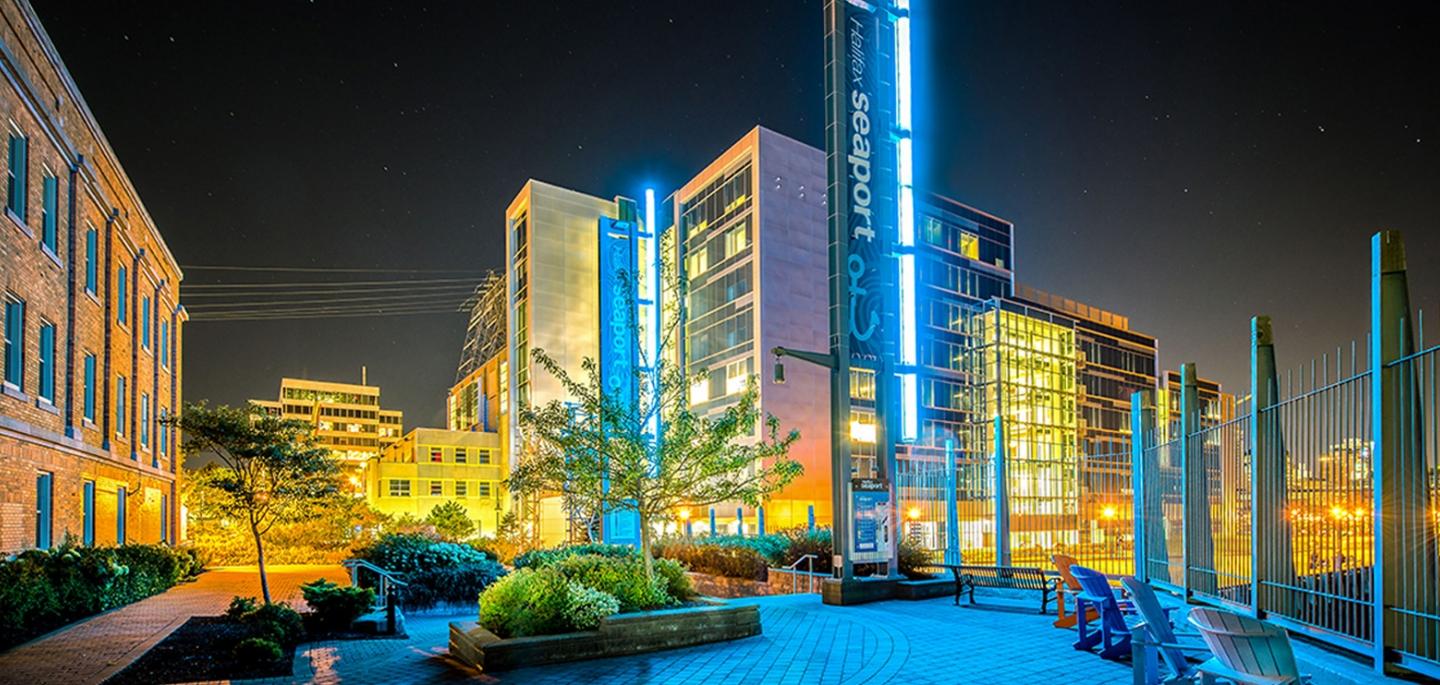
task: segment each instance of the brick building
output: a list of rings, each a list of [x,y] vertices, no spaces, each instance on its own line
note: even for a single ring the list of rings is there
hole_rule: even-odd
[[[0,385],[0,554],[58,545],[69,535],[78,543],[105,545],[121,542],[170,542],[177,537],[179,439],[160,419],[180,407],[181,327],[187,316],[179,301],[180,270],[30,5],[23,0],[0,0],[0,102],[4,216],[0,216],[0,292],[3,297],[3,381]]]

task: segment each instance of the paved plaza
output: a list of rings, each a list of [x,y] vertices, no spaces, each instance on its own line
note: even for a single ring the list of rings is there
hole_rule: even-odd
[[[981,605],[955,607],[949,597],[918,602],[894,601],[851,607],[825,607],[814,594],[735,600],[759,606],[764,634],[743,640],[648,654],[482,674],[461,667],[447,657],[448,623],[474,616],[413,615],[407,619],[408,637],[400,639],[343,640],[303,644],[296,654],[292,677],[244,682],[254,685],[275,685],[310,682],[386,684],[464,682],[496,684],[645,683],[732,685],[775,683],[902,683],[906,685],[1065,682],[1090,684],[1131,683],[1129,664],[1108,662],[1071,648],[1075,631],[1052,628],[1053,615],[1037,615],[1032,597],[980,596]],[[207,572],[197,581],[127,607],[101,615],[0,654],[0,682],[33,685],[98,683],[130,663],[192,616],[220,614],[233,596],[259,594],[254,569],[226,568]],[[1318,685],[1371,682],[1375,679],[1362,663],[1299,643],[1304,667]],[[277,567],[270,575],[274,596],[299,605],[298,585],[320,576],[342,580],[340,567]]]
[[[220,615],[234,596],[260,596],[258,573],[254,567],[221,567],[203,573],[196,581],[180,585],[165,593],[75,623],[0,654],[0,683],[22,683],[26,685],[89,685],[99,683],[131,663],[194,615]],[[268,574],[272,597],[303,610],[299,586],[320,577],[348,584],[348,576],[340,566],[273,566]]]
[[[446,655],[448,622],[458,617],[411,616],[408,640],[341,641],[309,644],[297,653],[293,678],[255,682],[271,685],[294,682],[394,684],[444,682],[541,685],[584,683],[647,683],[725,685],[780,683],[901,683],[905,685],[1067,682],[1081,684],[1131,683],[1129,663],[1113,663],[1073,649],[1074,631],[1053,628],[1054,615],[1036,615],[1032,598],[981,597],[981,607],[956,606],[947,598],[915,602],[895,601],[852,607],[825,607],[815,594],[735,600],[759,606],[764,634],[737,641],[641,655],[480,674],[457,667]],[[1363,683],[1375,680],[1363,664],[1301,644],[1303,664],[1317,685]]]

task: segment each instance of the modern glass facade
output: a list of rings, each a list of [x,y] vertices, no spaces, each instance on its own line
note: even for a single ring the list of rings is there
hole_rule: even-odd
[[[724,406],[729,398],[743,391],[754,371],[756,300],[753,294],[756,277],[754,163],[748,156],[737,161],[695,193],[678,201],[680,236],[687,289],[685,333],[686,366],[691,375],[700,377],[690,391],[692,404],[701,411]]]

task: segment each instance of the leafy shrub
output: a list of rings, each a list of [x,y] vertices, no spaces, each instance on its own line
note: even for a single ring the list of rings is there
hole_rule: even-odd
[[[254,597],[246,597],[234,596],[224,614],[229,619],[238,621],[259,608],[259,601]]]
[[[615,597],[605,592],[571,581],[568,590],[568,596],[564,616],[570,627],[576,630],[595,630],[604,618],[620,612],[620,603]]]
[[[697,544],[677,541],[660,544],[655,547],[656,555],[682,563],[694,572],[750,580],[764,580],[768,578],[769,560],[753,547],[739,546],[726,546],[718,544]]]
[[[493,538],[487,537],[483,537],[466,541],[467,545],[485,555],[492,560],[498,562],[502,560],[500,548],[501,544]]]
[[[425,519],[425,523],[433,527],[437,533],[443,540],[457,542],[470,538],[476,533],[477,527],[475,521],[469,518],[468,508],[461,502],[454,500],[450,500],[442,504],[434,506]]]
[[[684,566],[676,560],[664,558],[655,558],[653,562],[653,570],[658,577],[664,578],[668,595],[679,602],[694,598],[697,594]]]
[[[524,568],[505,576],[485,590],[479,599],[479,616],[481,625],[502,637],[514,637],[564,632],[570,628],[564,614],[569,601],[569,581],[555,568]]]
[[[301,586],[302,595],[311,608],[315,623],[323,629],[336,630],[345,630],[353,622],[368,611],[374,605],[375,593],[371,588],[342,586],[322,578]]]
[[[790,537],[779,533],[760,536],[720,535],[702,537],[687,541],[694,545],[749,549],[755,551],[771,565],[781,565],[784,561],[786,553],[791,545]]]
[[[282,658],[284,653],[280,645],[274,641],[261,637],[251,637],[243,640],[234,647],[233,653],[237,661],[244,663],[273,663],[278,661]]]
[[[356,550],[356,555],[393,573],[405,575],[428,569],[439,568],[451,568],[491,560],[485,553],[465,544],[442,542],[426,534],[385,534],[375,544]]]
[[[781,532],[788,540],[788,547],[777,565],[788,567],[807,554],[815,555],[810,566],[802,562],[798,568],[812,570],[817,573],[829,574],[833,572],[833,561],[834,550],[831,530],[827,528],[818,528],[812,532],[806,528],[796,528]]]
[[[299,613],[287,605],[278,603],[264,605],[243,616],[240,620],[249,627],[255,635],[282,645],[296,645],[305,637],[305,630],[302,618]]]
[[[80,618],[130,603],[167,590],[192,570],[191,556],[161,545],[129,545],[105,548],[77,547],[68,540],[55,550],[29,550],[10,560],[0,559],[0,648],[15,644]]]
[[[628,612],[654,609],[677,603],[668,592],[669,582],[664,576],[647,577],[642,560],[633,556],[621,558],[606,557],[598,555],[585,554],[566,557],[553,565],[566,579],[609,594],[618,600],[621,611]]]
[[[615,558],[638,557],[638,551],[632,546],[600,543],[584,543],[553,548],[532,550],[516,556],[512,565],[517,569],[524,568],[537,568],[551,565],[563,559],[578,555],[590,555]]]
[[[899,539],[898,550],[898,569],[901,574],[912,580],[930,578],[932,573],[919,569],[933,560],[930,552],[923,548],[919,542],[908,536],[904,536]]]
[[[451,568],[433,568],[405,575],[403,579],[408,585],[398,589],[399,600],[406,610],[424,610],[447,604],[471,606],[483,591],[506,573],[505,569],[496,562],[487,558],[479,562]]]

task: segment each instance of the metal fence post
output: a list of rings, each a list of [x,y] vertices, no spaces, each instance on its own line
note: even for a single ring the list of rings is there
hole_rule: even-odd
[[[1266,586],[1266,581],[1292,581],[1295,575],[1287,492],[1287,459],[1280,430],[1279,417],[1270,409],[1278,403],[1278,378],[1271,321],[1269,316],[1252,317],[1250,354],[1251,368],[1251,411],[1248,449],[1251,455],[1251,608],[1259,618],[1269,611],[1288,613],[1288,592]]]
[[[997,414],[994,419],[994,457],[993,462],[995,497],[996,565],[1009,566],[1011,562],[1010,519],[1010,507],[1008,493],[1007,464],[1007,454],[1005,432],[1005,424],[1003,415]]]
[[[1155,425],[1155,390],[1145,389],[1131,394],[1131,461],[1132,519],[1133,523],[1132,540],[1136,578],[1144,582],[1150,581],[1147,566],[1147,518],[1148,504],[1147,481],[1159,474],[1149,474],[1145,466],[1145,454],[1147,447],[1147,436],[1151,435]]]
[[[1197,441],[1192,441],[1191,436],[1199,431],[1199,404],[1196,369],[1192,362],[1181,365],[1180,422],[1180,434],[1182,494],[1182,580],[1185,597],[1189,597],[1198,589],[1209,594],[1215,594],[1217,584],[1213,576],[1203,576],[1198,584],[1191,576],[1190,566],[1203,559],[1208,567],[1213,567],[1213,545],[1210,522],[1208,472],[1204,453]]]
[[[959,536],[958,503],[956,475],[956,464],[953,440],[947,439],[945,443],[945,470],[946,526],[946,540],[944,558],[946,564],[961,564],[961,558]]]
[[[1436,584],[1438,579],[1435,537],[1429,523],[1428,484],[1423,442],[1418,427],[1420,414],[1414,378],[1404,373],[1405,364],[1394,364],[1416,353],[1411,332],[1405,251],[1400,233],[1383,230],[1372,237],[1371,358],[1374,442],[1371,462],[1374,482],[1374,668],[1381,674],[1391,648],[1422,655],[1434,649],[1422,620],[1412,614],[1398,614],[1393,608],[1433,615],[1437,609]]]

